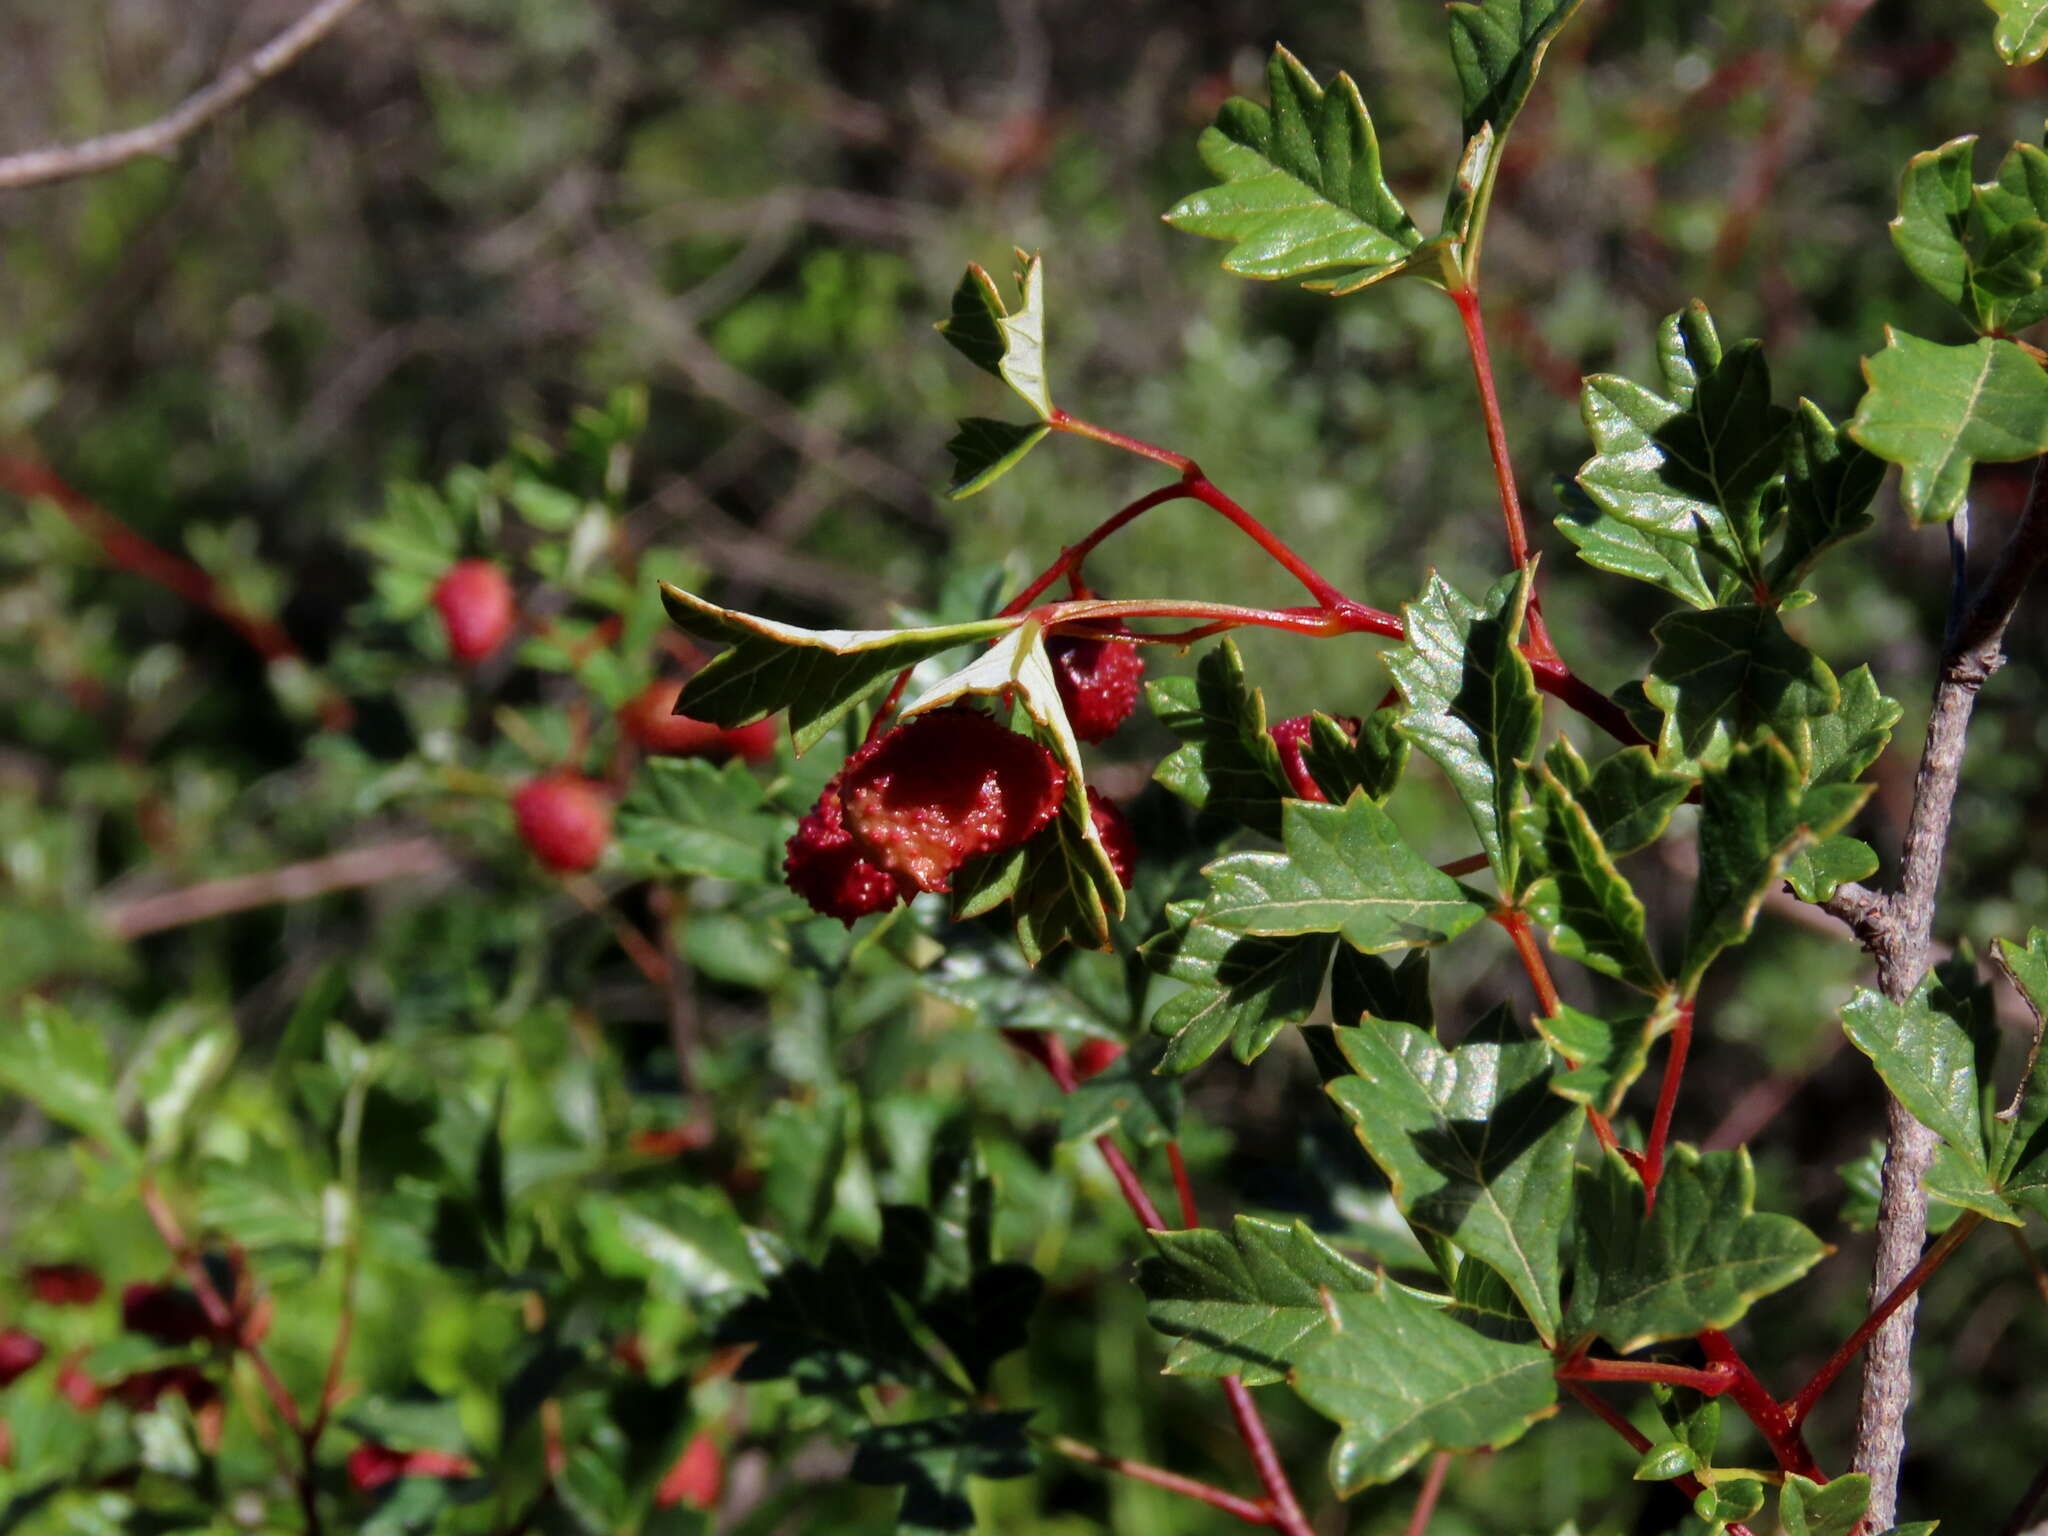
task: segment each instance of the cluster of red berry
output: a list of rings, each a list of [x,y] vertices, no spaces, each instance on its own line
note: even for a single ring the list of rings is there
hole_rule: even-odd
[[[611,838],[611,797],[603,782],[566,769],[540,775],[524,783],[511,798],[520,838],[542,864],[560,873],[580,873],[596,866]],[[683,683],[675,678],[656,678],[617,712],[622,734],[645,754],[759,761],[774,755],[775,725],[769,720],[730,730],[673,713]],[[475,666],[496,653],[509,638],[519,618],[514,590],[503,569],[491,561],[472,558],[457,562],[441,577],[432,595],[452,655],[465,665]]]
[[[819,912],[851,924],[860,917],[890,909],[918,892],[947,892],[954,872],[971,859],[1015,847],[1038,833],[1057,815],[1067,788],[1067,772],[1048,749],[968,705],[953,705],[918,715],[867,741],[848,760],[788,841],[784,869],[789,886]],[[1047,644],[1064,709],[1078,738],[1093,743],[1106,739],[1134,710],[1144,667],[1133,643],[1113,639],[1060,635]],[[1122,811],[1091,789],[1086,792],[1095,830],[1124,885],[1129,885],[1138,850]]]

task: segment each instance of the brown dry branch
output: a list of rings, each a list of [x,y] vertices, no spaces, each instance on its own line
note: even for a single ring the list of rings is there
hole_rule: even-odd
[[[353,850],[241,876],[226,877],[152,895],[108,903],[99,914],[104,926],[128,941],[147,934],[266,905],[302,900],[398,878],[446,874],[456,866],[452,856],[431,838],[417,837]]]
[[[104,171],[142,157],[165,155],[211,120],[228,111],[307,52],[361,4],[363,0],[319,0],[297,20],[162,117],[137,128],[111,133],[70,145],[44,147],[0,158],[0,190],[12,190],[74,179]]]

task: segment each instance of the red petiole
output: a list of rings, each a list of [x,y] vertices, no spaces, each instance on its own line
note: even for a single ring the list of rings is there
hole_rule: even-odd
[[[1538,1003],[1546,1017],[1556,1017],[1562,1004],[1535,937],[1533,926],[1525,913],[1518,908],[1503,908],[1489,915],[1508,933],[1537,997]],[[1604,1114],[1588,1105],[1585,1111],[1587,1121],[1601,1147],[1608,1151],[1620,1150],[1611,1123]],[[1632,1155],[1623,1150],[1625,1158]]]

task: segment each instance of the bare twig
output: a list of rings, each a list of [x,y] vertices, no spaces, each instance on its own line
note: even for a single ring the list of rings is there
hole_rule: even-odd
[[[319,0],[297,20],[168,113],[146,125],[89,139],[73,145],[45,147],[0,158],[0,191],[65,181],[104,171],[145,156],[164,155],[211,120],[232,108],[307,52],[361,4],[363,0]]]
[[[101,923],[125,940],[151,933],[257,907],[300,900],[403,877],[444,874],[455,867],[450,854],[431,838],[418,837],[358,849],[242,876],[227,877],[145,897],[108,904],[101,910]]]
[[[2001,664],[2004,632],[2031,577],[2048,556],[2048,476],[2038,462],[2028,504],[1982,588],[1950,624],[1915,786],[1897,891],[1885,896],[1846,886],[1827,907],[1849,923],[1876,963],[1880,988],[1888,999],[1902,1003],[1914,993],[1929,962],[1934,908],[1971,714],[1978,691]],[[1866,1525],[1880,1531],[1894,1524],[1898,1477],[1905,1443],[1904,1418],[1911,1390],[1910,1356],[1917,1301],[1910,1298],[1893,1313],[1868,1344],[1856,1435],[1855,1470],[1870,1475],[1872,1490]],[[1936,1136],[1892,1098],[1871,1291],[1872,1308],[1882,1304],[1922,1260],[1928,1200],[1922,1182],[1935,1153]]]

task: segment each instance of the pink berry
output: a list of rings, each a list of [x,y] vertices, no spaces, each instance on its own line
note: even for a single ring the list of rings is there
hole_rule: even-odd
[[[1304,761],[1303,750],[1312,737],[1312,717],[1305,715],[1280,721],[1271,727],[1269,733],[1278,746],[1284,772],[1296,798],[1318,802],[1327,802],[1327,797],[1316,782]],[[1336,721],[1355,741],[1363,723],[1356,717],[1337,717]]]
[[[1120,882],[1126,890],[1130,888],[1138,855],[1138,846],[1128,820],[1116,805],[1089,786],[1086,792],[1092,822],[1096,833]]]
[[[1067,773],[1045,748],[970,707],[954,706],[921,715],[864,745],[847,763],[839,790],[845,825],[873,862],[929,891],[947,891],[952,873],[966,860],[1020,844],[1045,826],[1059,810]]]
[[[658,1487],[655,1500],[656,1508],[683,1507],[699,1511],[709,1511],[717,1507],[722,1497],[725,1480],[723,1458],[717,1443],[707,1431],[698,1430],[691,1438]]]
[[[45,1352],[45,1347],[39,1339],[21,1329],[11,1328],[0,1332],[0,1388],[9,1385],[40,1362]]]
[[[1053,667],[1061,700],[1077,738],[1095,744],[1109,737],[1134,709],[1144,673],[1143,661],[1135,644],[1072,634],[1056,634],[1047,641],[1047,651]]]
[[[784,867],[786,883],[819,913],[839,919],[849,927],[861,917],[891,909],[915,893],[915,885],[870,861],[845,828],[840,799],[841,773],[829,782],[812,812],[803,818],[787,843]]]
[[[1077,1077],[1084,1081],[1098,1074],[1113,1064],[1125,1054],[1126,1045],[1119,1041],[1091,1038],[1080,1045],[1074,1054],[1073,1061]]]
[[[521,838],[546,867],[565,874],[587,871],[599,861],[609,841],[611,814],[609,802],[598,783],[571,773],[560,772],[533,779],[519,789],[511,801]]]
[[[459,561],[442,576],[431,598],[442,620],[451,652],[458,661],[473,665],[496,651],[510,633],[515,620],[515,602],[511,584],[499,566],[478,558]]]
[[[651,683],[618,711],[621,727],[629,738],[650,754],[677,756],[702,756],[716,760],[738,757],[751,763],[773,757],[777,730],[772,719],[734,728],[725,728],[673,712],[683,684],[675,679],[660,679]]]

